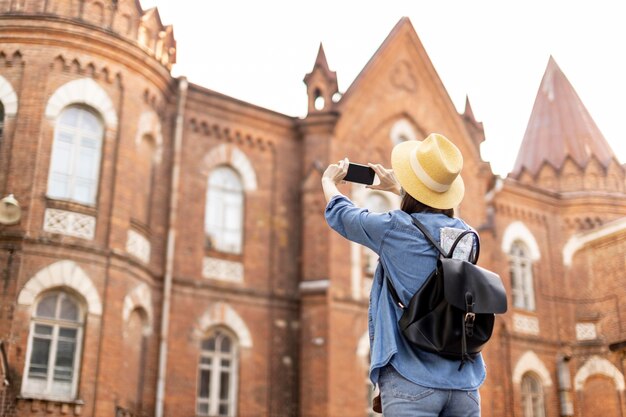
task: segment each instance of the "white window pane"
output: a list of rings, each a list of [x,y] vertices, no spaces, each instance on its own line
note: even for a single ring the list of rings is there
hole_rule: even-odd
[[[240,206],[230,205],[232,206],[226,206],[224,212],[225,216],[224,217],[224,228],[235,231],[240,231],[241,229],[242,218],[241,217]]]
[[[59,119],[59,124],[64,126],[73,127],[78,126],[78,121],[81,110],[74,107],[70,107],[63,111]]]
[[[52,172],[64,174],[70,173],[71,169],[70,163],[71,161],[71,148],[69,144],[61,143],[57,143],[54,148],[52,160],[51,165]]]
[[[52,395],[66,397],[64,398],[69,398],[72,394],[72,382],[54,381],[51,385],[50,391]]]
[[[201,347],[202,347],[202,350],[209,351],[215,351],[215,342],[216,342],[214,337],[211,338],[203,340]]]
[[[52,173],[49,180],[48,189],[48,195],[52,197],[66,198],[69,197],[69,177],[66,175]]]
[[[205,370],[200,372],[200,378],[198,386],[198,396],[202,398],[209,398],[210,389],[211,371],[209,370]]]
[[[53,294],[45,297],[39,302],[37,306],[36,315],[40,317],[48,317],[52,318],[56,317],[56,309],[58,294]],[[41,325],[37,325],[36,328],[41,327]]]
[[[80,151],[76,163],[76,168],[75,172],[76,176],[85,179],[95,180],[97,175],[95,168],[97,165],[97,160],[98,156],[96,150],[82,148]]]
[[[226,336],[222,338],[220,345],[220,351],[223,352],[230,352],[231,346],[231,342],[229,337]]]
[[[36,324],[34,327],[34,331],[35,335],[40,336],[46,336],[51,337],[53,332],[53,330],[52,326],[40,324]]]
[[[59,340],[57,347],[57,355],[55,364],[54,377],[54,381],[72,381],[73,371],[73,367],[76,344],[74,340]]]
[[[83,132],[90,133],[94,135],[100,135],[102,131],[102,126],[100,122],[94,115],[90,113],[85,111],[82,115],[83,117],[81,121],[80,127]]]
[[[227,372],[222,372],[220,376],[220,391],[219,398],[223,400],[228,400],[229,388],[230,374]]]
[[[209,411],[209,406],[208,402],[202,402],[204,403],[199,403],[198,402],[197,409],[198,414],[203,415],[208,415]]]
[[[74,301],[67,297],[63,297],[61,304],[60,318],[65,320],[78,321],[78,316],[79,312],[77,304]],[[66,329],[62,329],[62,331],[66,331]],[[70,329],[75,330],[76,329]]]
[[[85,203],[90,204],[94,202],[92,186],[90,182],[77,181],[75,185],[73,198],[78,201]]]
[[[47,378],[49,356],[50,352],[51,340],[39,338],[33,338],[31,355],[30,360],[29,375],[28,373],[29,378]]]

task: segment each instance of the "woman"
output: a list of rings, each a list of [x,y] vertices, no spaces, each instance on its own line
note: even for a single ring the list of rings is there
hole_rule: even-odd
[[[397,323],[403,312],[394,304],[380,266],[387,272],[398,294],[405,304],[420,287],[436,266],[437,252],[416,227],[412,224],[411,216],[420,221],[433,236],[439,237],[441,229],[448,228],[467,230],[469,226],[461,220],[453,217],[454,209],[462,200],[464,193],[464,184],[460,175],[463,159],[459,149],[445,137],[439,134],[430,134],[423,142],[407,141],[394,146],[391,157],[392,171],[371,163],[381,182],[368,188],[394,192],[402,196],[401,209],[379,214],[357,207],[338,190],[337,186],[347,174],[348,159],[329,166],[323,174],[322,184],[327,203],[325,215],[330,226],[345,238],[366,246],[378,254],[380,261],[372,287],[368,314],[371,358],[370,379],[380,388],[384,417],[480,417],[480,400],[478,389],[486,377],[484,361],[480,355],[459,370],[460,361],[451,360],[415,347],[407,342],[399,331]]]

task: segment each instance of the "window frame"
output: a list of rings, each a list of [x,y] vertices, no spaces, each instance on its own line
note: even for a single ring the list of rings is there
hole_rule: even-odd
[[[533,261],[530,255],[530,249],[526,243],[518,239],[512,243],[508,254],[509,268],[509,272],[511,284],[511,291],[512,303],[515,308],[531,311],[536,311],[536,304],[534,288],[534,278]],[[516,302],[521,299],[521,303]]]
[[[81,368],[84,342],[84,330],[86,323],[86,308],[79,298],[68,292],[61,289],[46,292],[39,295],[33,305],[33,309],[30,318],[27,346],[23,371],[21,390],[21,395],[27,398],[40,398],[61,401],[73,401],[77,399]],[[72,367],[72,381],[69,395],[55,394],[51,392],[54,381],[54,364],[59,342],[59,331],[61,327],[77,329],[76,336],[76,345]],[[46,386],[43,392],[38,392],[32,389],[29,376],[32,358],[32,353],[35,334],[35,327],[39,324],[53,327],[47,366]],[[37,317],[37,308],[42,300],[53,294],[70,298],[78,308],[78,321],[74,322],[58,318]],[[58,298],[56,310],[61,301]]]
[[[521,377],[520,386],[522,413],[523,417],[545,417],[546,413],[545,406],[545,394],[543,384],[540,378],[531,372],[527,372]],[[532,384],[526,384],[527,379],[534,382],[538,388],[538,392],[532,392]],[[537,408],[540,408],[540,414],[536,414]],[[527,386],[529,387],[529,391],[525,391]]]
[[[232,417],[237,416],[239,377],[240,346],[239,341],[233,332],[221,326],[211,329],[200,341],[198,359],[195,396],[195,415],[205,417]],[[221,388],[221,383],[220,379],[222,372],[221,360],[225,359],[232,361],[228,371],[229,378],[228,395],[227,403],[229,410],[227,415],[219,414],[219,407],[222,402],[219,396]],[[230,338],[231,348],[227,355],[217,349],[217,344],[213,351],[204,350],[202,346],[203,342],[214,337],[217,339],[220,334]],[[203,371],[210,371],[209,397],[200,397],[200,386],[201,376]],[[202,403],[208,405],[208,414],[202,414],[199,410],[199,405]],[[208,357],[210,360],[210,364],[203,364],[201,360]],[[220,371],[215,372],[216,368]]]
[[[208,248],[224,254],[241,255],[243,254],[245,239],[246,197],[244,182],[239,172],[233,167],[229,165],[219,165],[212,170],[207,177],[205,197],[204,223],[203,231]],[[237,194],[240,205],[239,220],[239,228],[230,231],[224,227],[214,228],[218,232],[213,235],[209,234],[209,226],[214,227],[214,224],[209,225],[210,209],[218,204],[221,209],[225,206],[223,196],[228,193],[233,194]],[[211,184],[212,177],[221,170],[231,172],[238,183],[238,189],[229,190],[222,187],[216,187]],[[224,236],[230,232],[238,232],[238,241],[236,246],[228,247],[224,240]],[[213,199],[209,198],[214,191],[218,193],[218,198]],[[224,224],[224,218],[220,221],[214,223]]]
[[[51,199],[55,200],[68,201],[91,207],[95,207],[97,204],[100,188],[104,144],[107,128],[102,116],[98,111],[90,107],[77,103],[72,103],[61,110],[54,122],[53,137],[50,153],[46,191],[46,196]],[[85,136],[82,130],[75,127],[63,129],[59,124],[60,121],[65,112],[72,109],[76,109],[90,114],[96,118],[101,129],[101,132],[93,132],[87,137],[97,141],[96,153],[97,166],[94,167],[94,177],[90,192],[89,201],[85,201],[76,197],[75,193],[77,173],[77,161],[80,159],[78,155],[81,149],[81,141]],[[69,161],[70,171],[61,173],[69,178],[67,184],[68,190],[64,195],[60,195],[63,193],[53,193],[51,187],[54,172],[53,168],[55,160],[55,150],[57,149],[60,132],[67,132],[71,132],[71,140]]]

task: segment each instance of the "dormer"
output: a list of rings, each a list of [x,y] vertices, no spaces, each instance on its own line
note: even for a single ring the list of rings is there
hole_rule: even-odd
[[[322,44],[320,44],[318,54],[312,71],[304,76],[304,82],[307,86],[308,104],[308,114],[326,112],[332,108],[333,100],[333,96],[338,93],[338,85],[336,72],[330,70],[327,62]]]

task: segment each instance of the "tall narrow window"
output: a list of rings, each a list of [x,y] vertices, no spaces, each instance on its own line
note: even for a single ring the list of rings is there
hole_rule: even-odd
[[[134,217],[145,224],[149,224],[150,214],[150,200],[154,184],[155,158],[156,148],[154,139],[150,136],[146,134],[141,140],[137,148],[137,158],[134,170],[136,174],[136,187],[134,195],[135,200],[134,211]]]
[[[207,338],[202,341],[199,364],[197,390],[197,414],[201,416],[231,417],[236,415],[238,358],[235,338],[221,329],[217,329]]]
[[[48,197],[71,200],[88,205],[95,205],[100,168],[102,139],[104,130],[103,125],[97,115],[82,107],[72,106],[63,110],[56,122],[48,185]]]
[[[243,186],[240,177],[233,169],[224,166],[214,169],[209,177],[206,201],[205,224],[205,231],[209,246],[213,249],[224,252],[233,253],[242,253],[244,202]]]
[[[124,378],[123,379],[124,393],[126,397],[126,407],[131,410],[137,415],[141,415],[144,384],[144,379],[147,343],[146,326],[146,314],[144,310],[140,308],[136,308],[130,314],[128,320],[125,324],[124,341],[124,353],[123,357],[118,359],[122,362]]]
[[[532,263],[528,247],[520,241],[517,241],[512,244],[509,256],[509,262],[511,278],[513,305],[518,308],[526,309],[531,311],[535,309],[535,304],[533,282]]]
[[[22,393],[28,395],[39,395],[48,398],[71,399],[75,398],[79,371],[79,360],[82,340],[83,320],[82,310],[76,299],[64,292],[55,292],[45,295],[36,305],[34,315],[31,322]]]
[[[5,115],[3,103],[0,100],[0,140],[2,139],[3,135],[4,125],[4,121]]]
[[[545,413],[543,391],[542,385],[536,377],[530,374],[523,375],[521,386],[522,399],[523,415],[525,417],[544,417]]]

